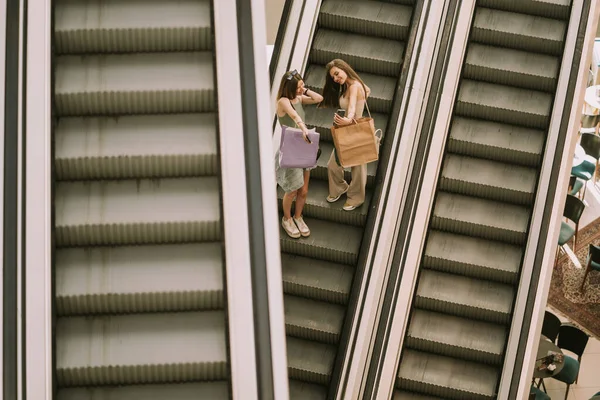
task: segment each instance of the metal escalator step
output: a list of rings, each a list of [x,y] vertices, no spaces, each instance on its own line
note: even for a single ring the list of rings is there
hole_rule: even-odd
[[[333,59],[340,58],[352,65],[354,69],[374,74],[396,77],[400,71],[404,53],[404,44],[398,41],[326,29],[321,28],[316,33],[310,53],[311,62],[324,65]]]
[[[443,164],[440,183],[440,190],[515,204],[531,205],[534,199],[537,181],[537,169],[478,158],[452,154],[446,154]]]
[[[331,132],[331,128],[333,124],[333,116],[336,110],[329,108],[318,108],[315,106],[308,106],[304,108],[306,116],[305,115],[306,122],[309,127],[315,127],[320,134],[320,140],[322,141],[333,142]],[[388,120],[388,115],[386,114],[372,112],[371,115],[374,120],[376,130],[377,129],[381,129],[382,138],[384,137],[386,132]],[[369,116],[365,108],[363,115],[365,117]]]
[[[339,304],[347,304],[355,269],[347,265],[333,263],[325,261],[288,254],[281,254],[282,272],[284,293]]]
[[[58,0],[54,6],[55,22],[54,33],[56,54],[95,53],[182,51],[207,50],[212,48],[210,0],[187,0],[175,2],[162,2],[154,0],[88,0],[83,2],[76,0]]]
[[[327,394],[326,387],[319,385],[310,384],[294,380],[290,380],[289,382],[290,400],[326,400]]]
[[[60,118],[55,129],[55,166],[58,180],[110,179],[216,175],[219,171],[217,151],[216,114],[211,113],[183,114],[111,117],[82,117]]]
[[[547,93],[477,81],[463,79],[459,88],[458,100],[456,106],[456,115],[519,125],[532,128],[546,129],[548,125],[553,101],[553,96]]]
[[[546,135],[544,131],[487,121],[458,117],[454,117],[450,131],[448,145],[448,151],[455,153],[505,162],[535,167],[540,165]]]
[[[56,253],[56,311],[59,316],[110,313],[183,311],[223,308],[224,302],[222,246],[218,243],[197,244],[117,247],[67,248],[58,249]]]
[[[155,400],[164,400],[169,399],[176,400],[230,400],[229,385],[226,381],[221,382],[213,382],[191,383],[172,384],[154,385],[156,384],[112,387],[74,388],[58,389],[57,400],[130,400],[134,399]]]
[[[395,390],[393,395],[392,400],[443,400],[438,397],[429,396],[415,393],[411,392],[403,391],[399,390]]]
[[[112,115],[209,112],[215,111],[215,104],[213,66],[213,54],[209,52],[175,52],[171,53],[142,53],[118,55],[55,56],[55,95],[56,111],[59,116]]]
[[[329,195],[328,183],[323,180],[314,179],[310,181],[308,196],[303,211],[304,216],[314,218],[361,227],[365,225],[368,211],[372,194],[369,190],[366,194],[364,206],[358,208],[351,212],[345,211],[342,209],[344,202],[340,200],[334,203],[327,202],[325,198]],[[278,186],[278,195],[280,210],[282,206],[284,191]]]
[[[372,112],[388,113],[391,108],[396,88],[397,78],[388,77],[366,73],[362,73],[358,71],[363,82],[371,89],[371,94],[368,100],[368,104]],[[305,75],[305,81],[308,87],[312,88],[322,94],[325,81],[325,65],[310,65]]]
[[[507,328],[501,325],[484,322],[423,310],[415,309],[411,317],[411,321],[408,329],[406,346],[413,349],[487,364],[502,364],[504,349],[508,334]]]
[[[560,62],[558,57],[504,48],[483,45],[472,43],[468,48],[463,78],[470,79],[548,92],[553,92],[557,84]]]
[[[424,268],[482,279],[505,283],[517,283],[523,251],[521,247],[503,243],[433,230],[429,230],[423,263]]]
[[[337,347],[333,345],[309,341],[287,336],[287,343],[288,374],[290,379],[316,384],[327,385],[331,377],[337,349]]]
[[[465,400],[492,400],[496,398],[496,387],[500,374],[499,370],[491,366],[407,349],[404,350],[397,380],[397,387],[403,389],[441,397],[446,399]]]
[[[429,270],[422,270],[419,280],[416,297],[416,307],[432,311],[451,314],[457,316],[476,319],[499,324],[510,324],[513,298],[515,293],[512,286],[496,282],[487,281]]]
[[[327,0],[322,3],[319,15],[319,25],[325,28],[333,29],[365,35],[381,37],[397,40],[406,40],[408,36],[412,12],[412,7],[391,4],[379,1],[371,1]]]
[[[333,143],[329,142],[321,142],[320,146],[322,153],[317,162],[317,167],[311,171],[311,178],[326,181],[328,180],[328,170],[327,165],[334,149]],[[378,163],[379,162],[375,161],[367,164],[367,188],[373,187],[375,183],[375,179],[377,171]],[[351,168],[346,168],[344,174],[346,182],[350,183],[351,179]],[[341,199],[345,199],[344,195]]]
[[[357,262],[363,232],[361,228],[314,219],[304,218],[305,221],[311,231],[311,235],[306,238],[292,239],[286,233],[280,226],[281,248],[283,252],[339,263],[355,266]]]
[[[56,185],[55,205],[56,213],[56,246],[113,245],[177,242],[212,241],[221,239],[219,189],[219,183],[216,177],[147,180],[60,182]]]
[[[569,19],[571,0],[480,0],[478,4],[483,7],[485,7],[507,11],[515,12],[555,19]]]
[[[479,43],[511,48],[538,53],[542,53],[561,56],[567,26],[566,22],[535,16],[478,7],[476,10],[471,35],[471,40]]]
[[[337,344],[340,335],[345,314],[345,307],[340,305],[293,296],[284,295],[286,335],[314,341],[332,344]]]
[[[58,318],[56,329],[57,382],[60,387],[91,385],[119,385],[149,383],[162,383],[207,380],[226,380],[228,375],[225,329],[225,314],[221,311],[207,311],[203,312],[152,314],[135,314],[120,316],[82,317]]]
[[[432,220],[432,228],[448,232],[473,236],[515,244],[524,244],[527,238],[527,232],[530,211],[526,207],[477,198],[443,192],[439,192],[436,199]]]

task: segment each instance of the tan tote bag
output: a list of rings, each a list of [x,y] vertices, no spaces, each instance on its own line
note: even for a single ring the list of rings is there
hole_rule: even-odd
[[[365,99],[365,105],[368,111],[369,117],[359,118],[354,119],[352,124],[340,127],[332,126],[331,131],[334,143],[337,158],[341,166],[345,168],[366,164],[378,160],[379,148],[381,137],[381,129],[375,130],[374,122]],[[379,131],[379,136],[376,135]]]

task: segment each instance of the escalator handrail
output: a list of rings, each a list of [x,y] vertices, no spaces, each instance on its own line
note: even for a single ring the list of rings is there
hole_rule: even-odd
[[[279,60],[282,50],[283,41],[287,30],[291,15],[292,5],[295,1],[300,1],[298,0],[285,1],[284,6],[278,27],[278,29],[272,55],[269,64],[269,72],[270,84],[272,88],[275,81],[275,74]],[[298,26],[292,28],[297,32]]]

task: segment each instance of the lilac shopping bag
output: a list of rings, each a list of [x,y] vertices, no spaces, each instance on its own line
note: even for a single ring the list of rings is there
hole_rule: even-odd
[[[317,162],[317,154],[319,147],[320,134],[313,129],[308,130],[308,136],[312,143],[308,143],[304,140],[302,130],[298,128],[291,128],[286,126],[282,126],[281,140],[279,152],[279,163],[281,168],[312,168],[316,166]]]

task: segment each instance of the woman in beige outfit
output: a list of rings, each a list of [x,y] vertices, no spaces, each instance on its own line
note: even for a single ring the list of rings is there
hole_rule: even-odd
[[[338,126],[343,126],[351,124],[353,119],[362,117],[366,100],[370,93],[369,89],[354,70],[344,60],[336,59],[328,63],[326,67],[326,75],[323,96],[324,100],[319,107],[343,108],[346,112],[344,117],[334,114],[334,123]],[[367,178],[367,164],[351,167],[351,173],[352,179],[349,185],[344,178],[344,168],[336,161],[335,150],[333,150],[328,163],[329,194],[326,199],[330,203],[338,201],[343,194],[348,193],[343,209],[347,211],[351,211],[364,204]]]

